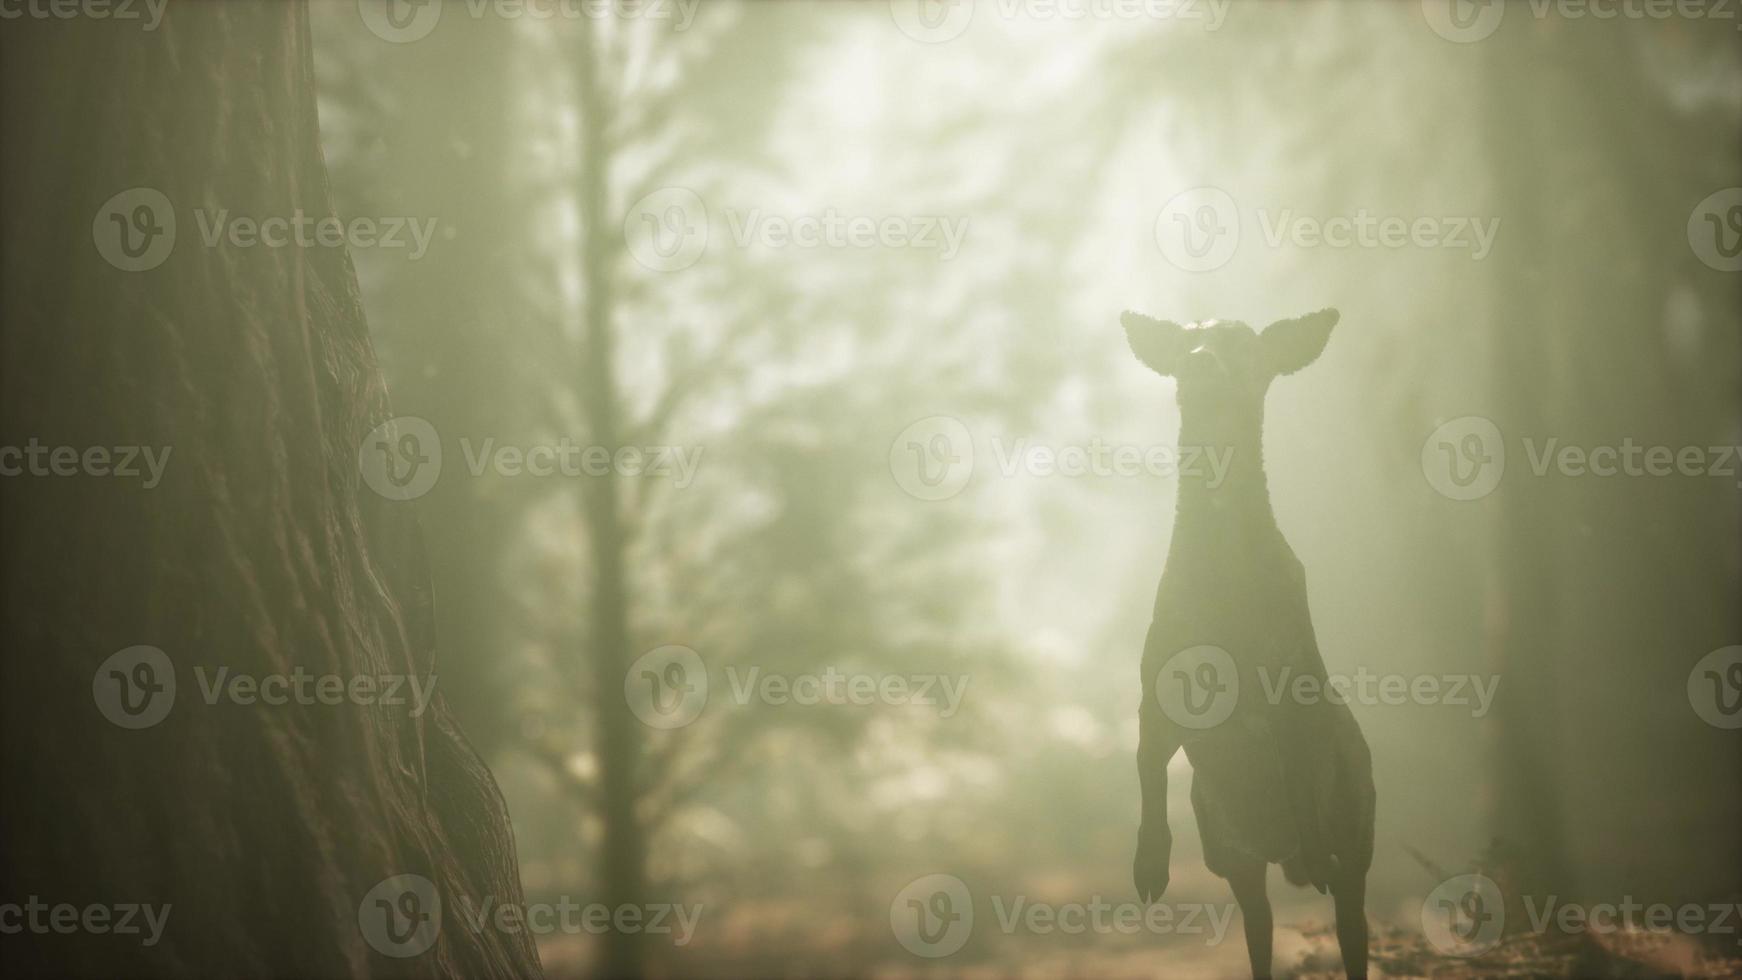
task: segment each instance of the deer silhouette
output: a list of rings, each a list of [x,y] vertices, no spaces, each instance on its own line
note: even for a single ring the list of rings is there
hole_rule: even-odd
[[[1228,882],[1240,908],[1253,975],[1271,975],[1272,921],[1266,884],[1269,863],[1280,863],[1287,881],[1333,895],[1339,945],[1348,977],[1366,976],[1365,882],[1372,858],[1375,803],[1369,748],[1346,701],[1330,695],[1312,624],[1303,568],[1275,522],[1263,467],[1262,427],[1265,396],[1273,379],[1303,369],[1320,355],[1340,314],[1327,310],[1272,324],[1260,334],[1243,323],[1214,321],[1184,326],[1128,312],[1121,317],[1131,349],[1146,366],[1177,381],[1181,446],[1227,456],[1216,477],[1181,473],[1174,529],[1143,653],[1138,765],[1143,807],[1133,871],[1136,889],[1145,903],[1161,898],[1168,885],[1172,837],[1167,821],[1167,764],[1182,746],[1193,769],[1191,800],[1208,869]]]

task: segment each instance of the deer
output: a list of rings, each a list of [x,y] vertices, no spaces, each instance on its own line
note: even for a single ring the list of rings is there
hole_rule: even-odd
[[[1270,977],[1273,927],[1267,888],[1269,864],[1280,864],[1286,881],[1333,896],[1339,950],[1348,977],[1366,977],[1368,952],[1364,886],[1372,860],[1375,800],[1370,751],[1347,700],[1330,694],[1311,619],[1304,569],[1276,523],[1265,478],[1262,437],[1265,398],[1273,380],[1313,364],[1325,347],[1340,314],[1330,309],[1271,324],[1260,333],[1241,322],[1212,320],[1183,326],[1127,311],[1120,317],[1131,351],[1151,370],[1176,380],[1181,447],[1229,454],[1216,479],[1181,471],[1174,526],[1143,651],[1137,760],[1142,810],[1132,875],[1143,903],[1160,900],[1168,887],[1172,839],[1167,810],[1168,763],[1182,747],[1193,772],[1190,798],[1208,870],[1227,881],[1241,914],[1252,976]]]

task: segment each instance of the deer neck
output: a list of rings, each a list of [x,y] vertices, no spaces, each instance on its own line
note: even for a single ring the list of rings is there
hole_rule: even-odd
[[[1262,451],[1262,415],[1206,427],[1182,422],[1180,437],[1182,463],[1190,463],[1187,453],[1198,453],[1197,466],[1181,465],[1172,547],[1177,551],[1209,551],[1224,555],[1240,555],[1281,540],[1270,501]]]

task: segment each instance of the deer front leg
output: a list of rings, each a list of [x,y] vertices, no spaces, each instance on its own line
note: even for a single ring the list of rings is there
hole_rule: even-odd
[[[1147,690],[1140,711],[1140,741],[1138,751],[1138,769],[1142,800],[1141,818],[1134,864],[1134,881],[1139,898],[1146,903],[1161,899],[1167,889],[1172,838],[1168,823],[1167,796],[1168,765],[1180,745],[1174,727],[1159,715],[1160,708]]]

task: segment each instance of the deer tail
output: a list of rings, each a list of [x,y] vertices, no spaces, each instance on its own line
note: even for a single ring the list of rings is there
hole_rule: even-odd
[[[1298,886],[1305,886],[1312,883],[1304,860],[1298,850],[1295,854],[1281,863],[1281,868],[1286,881],[1290,884]]]
[[[1303,853],[1298,851],[1292,856],[1280,863],[1285,880],[1291,885],[1314,888],[1321,894],[1327,894],[1330,883],[1330,875],[1324,871],[1315,875]],[[1334,865],[1336,861],[1334,856],[1326,856]]]

